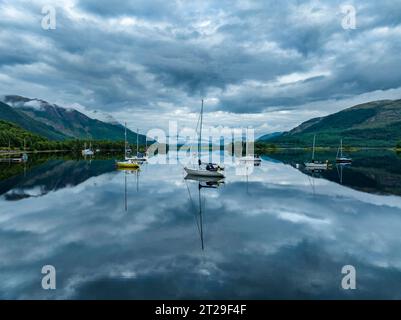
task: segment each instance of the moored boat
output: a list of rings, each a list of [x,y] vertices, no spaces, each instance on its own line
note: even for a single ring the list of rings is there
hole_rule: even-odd
[[[91,143],[89,147],[90,148],[86,148],[86,144],[85,142],[84,149],[82,151],[82,155],[85,156],[90,156],[94,155],[94,151],[92,150]]]
[[[134,160],[134,159],[127,156],[127,134],[126,123],[125,126],[125,137],[124,156],[124,160],[118,161],[116,161],[116,165],[118,169],[119,168],[124,169],[124,168],[131,169],[138,169],[140,166],[138,162],[139,161]]]
[[[352,163],[352,159],[344,156],[343,153],[343,145],[342,140],[341,138],[339,149],[338,147],[336,158],[336,163],[343,164],[348,164]]]
[[[305,162],[304,164],[307,169],[312,170],[327,170],[329,167],[329,161],[327,160],[324,162],[315,160],[315,149],[316,139],[316,135],[314,135],[312,153],[312,158],[310,162]]]
[[[206,168],[208,165],[212,165],[214,164],[209,164],[204,167],[202,167],[202,165],[197,168],[192,169],[187,167],[184,168],[184,169],[188,175],[195,176],[214,177],[223,178],[225,177],[223,173],[218,169],[216,167],[216,171],[212,170]]]
[[[255,155],[251,154],[250,155],[244,156],[240,158],[239,159],[240,162],[249,162],[260,163],[261,161],[261,159],[259,155]]]
[[[217,164],[211,163],[202,163],[201,158],[201,145],[202,137],[203,115],[203,98],[201,103],[200,122],[200,128],[198,142],[198,165],[191,167],[186,166],[184,169],[187,174],[194,176],[218,177],[223,178],[226,176],[221,172],[225,169],[223,167]]]
[[[131,160],[125,160],[123,161],[116,161],[116,166],[119,168],[126,168],[137,169],[141,166],[136,162]]]

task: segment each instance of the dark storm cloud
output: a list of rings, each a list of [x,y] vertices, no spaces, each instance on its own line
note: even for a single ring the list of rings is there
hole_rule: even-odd
[[[217,98],[219,102],[209,108],[237,113],[257,113],[269,110],[291,109],[309,102],[350,97],[372,91],[401,87],[400,67],[401,31],[401,18],[393,1],[375,2],[354,2],[357,12],[357,30],[342,30],[340,1],[279,2],[269,1],[228,2],[204,1],[200,2],[136,1],[77,1],[73,7],[62,1],[57,1],[57,30],[44,30],[40,29],[41,8],[43,4],[39,1],[29,5],[10,1],[4,2],[0,51],[0,72],[9,77],[3,80],[3,88],[21,88],[19,94],[29,93],[30,82],[37,86],[42,98],[51,100],[56,98],[110,111],[130,106],[140,110],[152,110],[157,113],[162,102],[177,106],[192,107],[199,96]],[[15,19],[15,11],[21,16]],[[287,76],[284,82],[279,80]]]

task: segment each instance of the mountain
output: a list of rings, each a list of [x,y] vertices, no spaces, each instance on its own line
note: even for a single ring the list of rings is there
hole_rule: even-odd
[[[399,100],[385,100],[375,101],[354,106],[333,114],[323,117],[311,119],[303,123],[290,131],[286,132],[279,136],[268,140],[282,147],[300,147],[311,146],[313,139],[313,135],[317,134],[317,146],[338,146],[340,140],[342,137],[346,146],[365,147],[394,147],[397,142],[401,141],[401,99]]]
[[[15,95],[8,95],[4,97],[4,102],[8,104],[15,110],[38,122],[42,123],[53,128],[67,137],[72,138],[100,140],[113,140],[115,141],[124,139],[124,127],[116,121],[112,117],[98,111],[89,112],[100,118],[107,118],[106,122],[93,118],[73,108],[65,108],[55,104],[51,104],[41,99],[32,99]],[[127,129],[127,139],[131,142],[136,144],[136,133]],[[144,145],[146,137],[143,135],[139,135],[139,143]]]
[[[122,126],[113,116],[107,113],[97,110],[87,110],[83,111],[77,110],[84,114],[88,117],[94,119],[107,123],[115,125]]]
[[[262,142],[271,140],[271,139],[279,136],[283,134],[283,132],[274,132],[272,133],[266,134],[258,138],[256,141],[258,141]]]
[[[19,110],[17,110],[4,103],[0,102],[0,119],[6,121],[10,122],[17,125],[22,128],[31,132],[47,138],[53,140],[62,140],[66,138],[64,134],[56,130],[55,128],[34,119]]]
[[[24,139],[29,144],[47,140],[46,139],[38,135],[32,133],[12,123],[0,120],[0,146],[7,146],[9,145],[13,147],[23,147],[24,143]]]

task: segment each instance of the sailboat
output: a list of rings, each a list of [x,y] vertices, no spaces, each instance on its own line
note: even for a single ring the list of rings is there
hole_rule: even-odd
[[[85,142],[84,149],[83,151],[82,149],[82,155],[85,156],[90,156],[94,155],[94,151],[92,149],[91,142],[89,148],[86,147],[86,143]]]
[[[326,162],[317,161],[313,158],[315,158],[315,149],[316,139],[316,135],[314,135],[313,144],[312,154],[312,158],[310,162],[306,162],[305,165],[306,168],[312,170],[327,170],[329,165],[329,163],[327,159]]]
[[[260,165],[262,160],[261,159],[259,155],[255,154],[249,154],[249,155],[239,158],[239,162],[242,163],[247,163],[249,162],[254,164],[254,166],[258,166]]]
[[[127,160],[130,160],[141,163],[147,161],[147,158],[145,154],[139,153],[139,129],[137,129],[137,140],[136,145],[137,149],[136,152],[136,156],[131,157],[127,157],[127,155],[125,159]]]
[[[343,145],[342,140],[341,138],[339,149],[338,147],[336,158],[336,163],[344,164],[348,164],[352,163],[352,159],[347,157],[343,156]]]
[[[262,160],[258,154],[246,154],[246,155],[239,158],[239,162],[242,163],[253,163],[255,167],[260,165]],[[246,129],[247,133],[247,137],[248,135],[248,129]]]
[[[116,166],[119,168],[125,168],[136,169],[140,167],[138,163],[136,161],[129,157],[127,155],[128,150],[127,149],[127,133],[126,122],[125,125],[125,137],[124,156],[124,160],[122,161],[116,161]]]
[[[216,164],[212,163],[202,163],[201,158],[201,141],[202,137],[203,115],[203,98],[202,100],[201,106],[200,121],[200,131],[198,141],[198,166],[196,167],[190,168],[186,166],[184,169],[188,175],[194,176],[198,176],[215,177],[223,178],[225,177],[223,173],[221,172],[223,169],[222,167]]]

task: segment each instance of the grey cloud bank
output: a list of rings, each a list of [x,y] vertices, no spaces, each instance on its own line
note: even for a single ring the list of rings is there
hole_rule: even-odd
[[[304,2],[282,1],[199,1],[192,2],[172,1],[82,1],[67,0],[53,2],[57,12],[57,30],[42,30],[40,23],[42,17],[41,10],[46,1],[3,1],[0,5],[0,82],[1,94],[18,94],[70,105],[74,103],[116,114],[130,123],[145,123],[148,128],[155,127],[145,118],[159,119],[159,126],[166,127],[165,122],[177,114],[197,111],[201,95],[214,101],[207,106],[215,122],[228,121],[223,125],[229,125],[240,119],[265,132],[289,128],[295,122],[308,119],[310,114],[323,115],[347,106],[348,101],[366,101],[364,97],[389,98],[401,87],[400,67],[401,25],[400,1],[351,1],[357,11],[357,30],[344,30],[341,26],[342,15],[341,10],[342,1],[308,1]],[[275,122],[274,114],[281,110],[290,110],[285,121]]]

